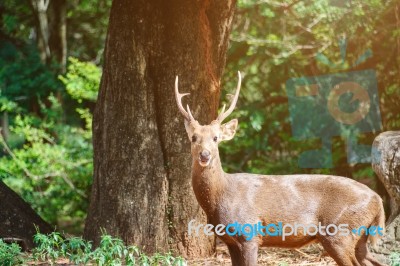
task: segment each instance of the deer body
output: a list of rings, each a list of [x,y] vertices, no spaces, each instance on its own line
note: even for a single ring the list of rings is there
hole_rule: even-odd
[[[175,86],[176,97],[179,109],[185,117],[185,127],[189,137],[192,141],[191,150],[193,160],[192,167],[192,186],[198,202],[206,214],[209,222],[215,226],[219,224],[228,225],[236,222],[240,224],[277,224],[281,222],[286,224],[321,225],[321,226],[347,224],[349,230],[363,226],[367,227],[376,226],[384,227],[384,212],[381,198],[373,191],[363,184],[344,177],[324,175],[264,175],[241,173],[233,174],[225,173],[222,168],[218,150],[218,145],[220,141],[232,139],[235,133],[237,125],[236,119],[221,125],[222,120],[228,116],[235,106],[240,88],[240,73],[239,82],[236,93],[229,110],[225,113],[224,108],[219,117],[209,125],[200,125],[193,117],[188,106],[186,112],[182,106],[181,99],[184,95],[178,92],[177,79]],[[258,247],[263,246],[273,247],[296,248],[315,242],[319,242],[333,259],[340,265],[382,265],[372,257],[367,248],[368,236],[364,234],[360,235],[351,234],[345,235],[329,235],[323,230],[318,232],[314,235],[306,234],[300,230],[297,235],[288,235],[284,240],[279,236],[264,235],[259,234],[251,239],[246,239],[246,235],[227,235],[219,236],[228,247],[233,265],[248,266],[257,264]],[[375,241],[377,237],[369,236],[371,241]]]

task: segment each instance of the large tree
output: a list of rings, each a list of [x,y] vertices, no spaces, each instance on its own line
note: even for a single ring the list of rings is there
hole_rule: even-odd
[[[109,233],[121,237],[125,242],[139,245],[149,252],[171,249],[187,257],[209,255],[214,247],[214,240],[203,235],[188,237],[187,226],[191,218],[206,224],[206,217],[196,201],[191,186],[191,166],[190,147],[183,123],[174,99],[174,77],[179,74],[179,85],[181,92],[191,92],[187,100],[195,117],[202,123],[208,123],[216,118],[221,87],[220,81],[224,66],[235,5],[235,1],[220,1],[216,0],[198,1],[175,0],[171,1],[155,0],[114,0],[112,5],[105,51],[104,68],[93,124],[94,166],[94,180],[89,211],[85,229],[85,237],[98,243],[102,227]]]

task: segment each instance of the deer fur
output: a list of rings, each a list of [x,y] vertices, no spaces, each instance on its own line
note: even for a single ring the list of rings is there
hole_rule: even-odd
[[[185,118],[185,128],[191,142],[192,166],[192,186],[198,202],[207,215],[208,222],[215,226],[219,224],[225,225],[236,222],[243,224],[247,223],[254,224],[258,223],[267,224],[280,222],[322,225],[335,224],[348,224],[350,230],[362,226],[379,226],[384,229],[385,216],[381,197],[365,185],[345,177],[328,175],[265,175],[242,173],[229,174],[224,172],[221,165],[218,148],[219,143],[233,138],[237,129],[238,120],[234,119],[224,124],[222,122],[233,110],[236,104],[240,88],[240,71],[238,87],[230,109],[226,112],[222,111],[218,118],[208,125],[200,125],[193,117],[187,105],[187,111],[182,107],[181,98],[188,94],[180,94],[178,90],[178,78],[176,79],[175,90],[178,107]],[[259,235],[248,241],[245,236],[230,236],[226,234],[219,237],[228,247],[231,258],[232,265],[243,266],[257,265],[258,247],[266,247],[299,248],[310,243],[319,242],[330,256],[335,260],[338,265],[348,266],[363,265],[384,265],[373,258],[368,249],[367,241],[376,242],[378,236],[350,234],[346,236],[317,234],[313,236],[300,234],[288,236],[285,240],[278,236],[263,236]]]

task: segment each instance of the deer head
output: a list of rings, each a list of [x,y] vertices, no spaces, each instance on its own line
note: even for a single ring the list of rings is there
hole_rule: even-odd
[[[191,143],[191,151],[193,159],[202,167],[206,167],[210,166],[214,158],[219,157],[218,144],[222,141],[233,139],[237,128],[238,120],[234,119],[222,125],[223,120],[227,118],[233,111],[237,102],[240,90],[241,82],[241,76],[239,71],[238,73],[238,83],[236,92],[228,110],[225,112],[225,104],[217,118],[208,125],[200,125],[198,121],[194,119],[192,114],[188,105],[187,106],[187,111],[182,105],[182,98],[190,93],[179,93],[178,86],[178,76],[176,77],[175,84],[175,95],[178,107],[185,119],[185,128]]]

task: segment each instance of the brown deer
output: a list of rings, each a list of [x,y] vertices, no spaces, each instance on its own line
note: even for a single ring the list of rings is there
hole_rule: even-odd
[[[218,144],[223,141],[233,139],[238,125],[238,120],[234,119],[222,125],[223,120],[231,114],[237,102],[240,90],[241,78],[239,71],[239,79],[236,91],[230,106],[225,113],[225,105],[217,118],[208,125],[200,125],[194,118],[188,105],[186,111],[182,104],[182,97],[189,94],[180,94],[178,90],[178,76],[175,82],[175,95],[178,107],[185,119],[184,124],[191,143],[192,165],[192,186],[198,202],[207,215],[208,222],[215,226],[219,224],[226,225],[234,223],[245,224],[259,224],[266,225],[279,223],[308,225],[312,224],[322,226],[317,232],[307,234],[305,228],[299,227],[296,234],[289,235],[284,238],[270,234],[259,234],[250,240],[243,234],[226,234],[219,236],[228,247],[231,258],[232,265],[257,265],[258,247],[271,247],[296,248],[315,242],[319,242],[330,256],[340,265],[348,266],[355,265],[381,265],[369,252],[367,244],[369,239],[374,245],[379,234],[357,234],[350,232],[354,228],[366,227],[371,228],[375,226],[383,230],[385,218],[382,200],[377,194],[366,186],[351,179],[339,176],[325,175],[265,175],[242,173],[229,174],[223,171],[219,155]],[[337,225],[344,224],[348,225],[349,231],[347,235],[332,232],[325,228],[331,224]]]

